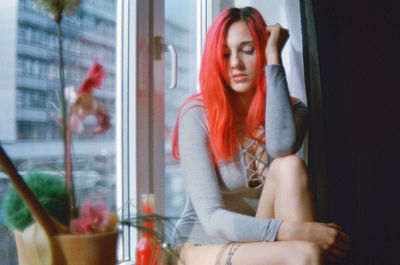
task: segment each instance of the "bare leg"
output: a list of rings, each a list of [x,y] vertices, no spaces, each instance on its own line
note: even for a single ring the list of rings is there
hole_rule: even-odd
[[[270,166],[268,174],[260,200],[256,216],[259,218],[276,218],[293,221],[300,221],[304,222],[311,221],[315,221],[316,215],[314,198],[308,175],[307,168],[303,160],[299,157],[295,155],[291,155],[274,159]]]
[[[282,241],[280,242],[263,242],[241,243],[235,243],[227,245],[215,245],[195,246],[191,245],[183,248],[181,253],[182,261],[178,265],[268,265],[318,265],[322,264],[321,251],[317,246],[309,242],[301,241]]]
[[[181,251],[180,256],[182,260],[181,263],[174,263],[181,265],[283,265],[320,265],[324,263],[321,257],[321,248],[313,243],[305,241],[281,241],[277,242],[264,242],[236,243],[228,245],[206,245],[202,246],[186,245]],[[256,217],[261,218],[276,218],[293,221],[299,221],[306,222],[315,220],[315,205],[312,191],[306,166],[302,159],[295,155],[291,155],[275,159],[270,166],[257,211]]]

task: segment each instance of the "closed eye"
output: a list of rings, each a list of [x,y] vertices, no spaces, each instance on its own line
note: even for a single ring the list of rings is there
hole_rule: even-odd
[[[254,53],[254,49],[253,48],[251,49],[243,49],[242,52],[246,54],[250,55]]]

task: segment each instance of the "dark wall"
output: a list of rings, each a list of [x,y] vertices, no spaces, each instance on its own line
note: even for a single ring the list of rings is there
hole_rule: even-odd
[[[329,219],[343,226],[346,231],[351,234],[353,241],[353,249],[348,258],[343,264],[369,265],[392,264],[400,264],[400,218],[398,218],[400,210],[400,93],[400,11],[395,1],[357,0],[333,0],[327,1],[313,0],[319,54],[325,118],[325,133],[327,150]]]

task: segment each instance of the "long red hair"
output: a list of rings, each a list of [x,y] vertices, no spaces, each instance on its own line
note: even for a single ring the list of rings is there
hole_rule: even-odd
[[[253,135],[255,130],[264,124],[266,93],[266,81],[264,68],[266,64],[265,54],[265,50],[267,39],[265,32],[266,24],[260,13],[256,9],[249,7],[243,8],[233,8],[227,9],[221,12],[209,29],[207,33],[202,59],[200,73],[200,80],[201,94],[197,94],[192,96],[187,99],[181,108],[188,102],[196,100],[200,100],[204,102],[208,122],[209,134],[209,145],[212,149],[215,163],[221,159],[227,160],[233,157],[238,148],[238,129],[235,125],[233,107],[231,103],[231,96],[232,90],[229,85],[229,78],[224,57],[224,47],[226,44],[226,37],[228,29],[233,23],[241,20],[246,23],[251,33],[254,43],[254,47],[256,52],[258,73],[256,80],[256,90],[248,111],[246,122],[246,131],[249,136]],[[172,138],[172,153],[175,159],[179,160],[178,129],[180,115],[185,115],[179,112],[177,122],[175,126]]]

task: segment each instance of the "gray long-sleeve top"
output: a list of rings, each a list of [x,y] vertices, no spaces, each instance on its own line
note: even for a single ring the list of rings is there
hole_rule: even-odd
[[[185,105],[179,118],[179,147],[181,162],[183,169],[187,196],[186,205],[181,217],[177,223],[174,238],[174,244],[182,242],[192,242],[198,244],[210,244],[234,242],[274,241],[282,220],[254,218],[262,188],[249,188],[247,181],[245,161],[240,151],[230,161],[220,161],[216,166],[213,162],[208,145],[209,134],[205,111],[200,102],[193,101]],[[266,150],[269,158],[266,164],[267,168],[274,157],[295,153],[300,147],[306,131],[306,121],[307,110],[305,105],[300,101],[291,102],[283,67],[279,65],[271,65],[265,67],[267,82],[267,93],[265,122],[266,140]]]

